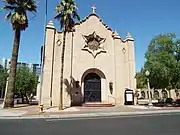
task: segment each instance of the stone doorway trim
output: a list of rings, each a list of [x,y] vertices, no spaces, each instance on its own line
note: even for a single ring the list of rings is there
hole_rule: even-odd
[[[98,75],[101,79],[101,101],[102,103],[105,99],[106,101],[106,96],[104,95],[107,95],[106,86],[106,77],[104,73],[100,70],[96,68],[91,68],[87,70],[83,73],[83,74],[81,78],[81,88],[83,89],[81,89],[83,96],[84,94],[84,80],[87,75],[91,73],[94,73]]]

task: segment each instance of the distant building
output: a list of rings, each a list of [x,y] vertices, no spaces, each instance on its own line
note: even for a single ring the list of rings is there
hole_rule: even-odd
[[[9,61],[10,63],[10,59],[2,58],[2,63],[0,64],[4,67],[2,68],[8,69],[10,66]]]
[[[25,66],[30,68],[28,69],[31,69],[36,75],[40,76],[41,66],[40,64],[34,64],[30,63],[18,62],[17,66],[17,70],[20,66]],[[10,59],[2,58],[2,63],[0,64],[4,67],[2,68],[9,69],[10,67]]]

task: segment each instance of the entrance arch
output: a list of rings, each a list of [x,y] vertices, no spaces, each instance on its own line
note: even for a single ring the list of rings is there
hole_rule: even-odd
[[[94,68],[86,70],[82,76],[81,80],[82,84],[82,90],[84,97],[84,102],[102,102],[102,101],[104,98],[104,92],[103,94],[105,87],[105,76],[103,72],[98,69]]]
[[[84,79],[84,102],[101,102],[101,80],[100,76],[95,73],[90,73],[86,75]]]

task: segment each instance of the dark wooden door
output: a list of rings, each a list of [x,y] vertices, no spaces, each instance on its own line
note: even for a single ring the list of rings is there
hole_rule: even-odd
[[[84,80],[84,102],[101,102],[101,79],[98,75],[94,73],[91,73],[87,75]]]

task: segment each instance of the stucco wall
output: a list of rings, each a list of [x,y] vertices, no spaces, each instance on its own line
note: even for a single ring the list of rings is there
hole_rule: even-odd
[[[136,85],[134,77],[135,75],[135,63],[134,44],[134,40],[128,40],[130,39],[122,40],[117,34],[113,36],[114,32],[107,27],[107,25],[103,24],[99,17],[96,15],[91,15],[85,20],[75,26],[75,31],[67,34],[66,43],[65,55],[64,72],[64,78],[67,83],[64,83],[63,96],[63,103],[65,108],[71,105],[72,96],[69,90],[71,86],[70,79],[71,74],[74,81],[79,81],[80,89],[82,96],[84,91],[83,86],[83,74],[90,69],[90,71],[99,73],[99,75],[102,79],[101,78],[102,88],[101,92],[102,98],[102,102],[115,102],[115,98],[118,104],[124,104],[124,92],[125,88],[130,88],[134,90]],[[57,32],[51,23],[49,27],[47,27],[46,34],[46,40],[45,61],[42,92],[42,102],[48,106],[50,105],[51,97],[52,95],[52,106],[58,106],[59,101],[60,85],[60,74],[61,64],[60,66],[61,59],[62,37],[62,33]],[[100,53],[94,58],[90,52],[82,50],[86,43],[82,35],[88,36],[94,32],[102,38],[106,39],[103,44],[105,53]],[[109,89],[109,82],[113,82],[113,91],[112,96]],[[102,77],[100,72],[102,72],[105,78]],[[97,69],[96,71],[91,70],[93,69]],[[123,48],[125,48],[125,52],[124,53]]]

